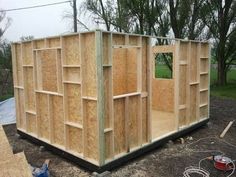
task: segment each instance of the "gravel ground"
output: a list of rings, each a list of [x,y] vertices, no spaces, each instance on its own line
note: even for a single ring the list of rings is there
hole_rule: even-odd
[[[213,154],[219,154],[216,152],[212,153],[206,152],[196,152],[199,151],[213,150],[222,151],[227,156],[232,159],[236,159],[236,152],[235,154],[236,147],[229,145],[217,138],[227,125],[229,121],[236,119],[236,100],[217,98],[211,98],[210,115],[210,121],[207,125],[200,128],[189,134],[184,137],[185,143],[181,144],[179,140],[175,140],[173,143],[169,143],[160,147],[153,151],[127,163],[111,172],[110,176],[115,177],[167,177],[181,177],[185,168],[189,166],[196,166],[202,158],[204,158]],[[19,138],[16,134],[16,127],[13,123],[13,125],[4,126],[8,138],[14,153],[24,151],[26,155],[28,162],[34,166],[41,166],[45,159],[52,159],[49,168],[51,177],[76,177],[91,176],[91,173],[68,161],[46,150],[42,151],[40,147],[24,139]],[[231,173],[229,172],[224,172],[216,170],[213,166],[213,162],[205,159],[200,166],[209,171],[212,177],[224,177]],[[224,140],[236,146],[236,123],[234,123],[224,138]],[[194,139],[190,141],[189,136]],[[236,173],[232,176],[236,176]],[[190,143],[193,144],[186,145]]]

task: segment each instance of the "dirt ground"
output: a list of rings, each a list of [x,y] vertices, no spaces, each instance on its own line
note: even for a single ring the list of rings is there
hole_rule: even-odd
[[[181,177],[185,168],[189,166],[197,166],[200,160],[212,154],[219,154],[216,152],[211,153],[209,152],[195,152],[198,151],[214,150],[221,151],[227,156],[232,159],[236,159],[236,146],[230,146],[218,138],[210,138],[213,137],[219,137],[220,134],[227,125],[229,121],[236,119],[236,100],[222,99],[213,97],[215,98],[211,98],[210,115],[210,122],[206,125],[183,137],[186,143],[182,144],[177,140],[172,143],[168,143],[147,154],[135,159],[112,171],[111,172],[110,176],[115,177],[150,177]],[[52,177],[77,177],[90,176],[91,173],[68,161],[46,150],[42,151],[40,147],[24,139],[19,138],[16,134],[16,125],[9,125],[4,127],[8,138],[14,153],[24,151],[26,155],[28,162],[34,166],[41,166],[44,160],[48,158],[52,160],[49,167],[50,173]],[[209,171],[212,177],[226,177],[230,172],[224,172],[214,169],[212,161],[206,160],[201,163],[201,167]],[[236,121],[223,139],[224,140],[234,145],[236,145]],[[190,141],[189,136],[194,139]],[[236,176],[236,173],[232,176]],[[186,145],[190,143],[193,144]]]

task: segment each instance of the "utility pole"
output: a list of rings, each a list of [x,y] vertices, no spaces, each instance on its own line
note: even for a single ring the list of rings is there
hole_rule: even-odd
[[[76,4],[76,0],[73,0],[73,12],[74,26],[74,32],[77,32],[77,11]]]

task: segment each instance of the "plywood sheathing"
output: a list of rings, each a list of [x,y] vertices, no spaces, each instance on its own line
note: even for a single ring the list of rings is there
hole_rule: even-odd
[[[32,176],[29,164],[28,164],[24,154],[23,152],[17,154],[13,154],[13,153],[10,146],[4,131],[1,125],[0,126],[0,151],[1,155],[0,168],[1,174],[0,172],[0,177],[13,177],[11,176],[18,177],[23,177],[21,176],[28,177],[32,177]]]
[[[190,41],[177,41],[171,45],[157,46],[153,49],[151,36],[144,36],[97,31],[74,34],[35,40],[22,43],[14,43],[12,47],[14,87],[16,102],[17,128],[22,131],[32,136],[94,164],[100,166],[136,150],[169,133],[173,133],[183,128],[207,118],[209,113],[209,73],[209,48],[208,44]],[[153,54],[155,53],[173,52],[173,78],[169,80],[153,79]],[[163,124],[170,125],[170,129],[163,126],[163,130],[159,127]],[[196,65],[195,69],[192,65]]]
[[[152,108],[155,110],[170,112],[174,112],[174,80],[170,79],[171,80],[163,79],[153,79],[152,82]]]

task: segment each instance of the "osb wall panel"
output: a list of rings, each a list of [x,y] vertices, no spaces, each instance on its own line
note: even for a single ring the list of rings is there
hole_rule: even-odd
[[[39,52],[38,51],[38,56],[37,60],[40,60],[41,63],[42,87],[43,90],[48,91],[57,92],[57,72],[56,55],[56,50],[44,50]],[[53,73],[55,74],[52,74]]]
[[[102,50],[103,56],[103,64],[110,64],[109,61],[110,50],[111,51],[110,49],[111,45],[111,35],[108,33],[103,33],[102,40],[103,40],[102,43],[103,47],[102,45],[103,52]]]
[[[79,83],[81,81],[80,76],[80,68],[64,68],[64,81],[75,82]]]
[[[60,39],[59,37],[54,37],[56,38],[49,38],[46,42],[47,47],[51,48],[56,47],[54,48],[59,47],[61,46]]]
[[[24,95],[24,91],[21,89],[19,89],[18,92],[18,96],[19,97],[15,98],[19,100],[15,103],[19,106],[16,107],[20,108],[18,110],[18,115],[20,118],[20,128],[25,129],[26,129],[26,120],[25,113],[25,109],[24,100],[25,102]]]
[[[180,42],[179,55],[179,60],[182,61],[187,61],[189,59],[188,56],[188,48],[189,42]]]
[[[22,52],[23,64],[26,65],[33,65],[33,60],[32,53],[33,55],[32,48],[32,43],[30,42],[24,42],[26,43],[22,43]]]
[[[15,102],[16,116],[16,126],[19,128],[21,128],[21,120],[20,113],[19,100],[20,102],[19,97],[19,89],[15,88],[14,87],[14,92]]]
[[[146,143],[148,140],[148,130],[149,126],[148,125],[148,121],[147,116],[148,116],[147,112],[148,110],[148,106],[147,102],[148,104],[147,98],[142,98],[142,143]]]
[[[34,86],[34,80],[33,75],[34,77],[33,71],[33,67],[25,67],[24,70],[24,74],[25,78],[24,80],[25,96],[25,100],[26,108],[24,109],[31,111],[35,111],[35,94],[34,89],[35,91]]]
[[[64,115],[63,108],[63,98],[60,96],[56,96],[52,95],[51,97],[50,95],[50,115],[51,123],[52,135],[53,136],[52,139],[53,143],[60,145],[65,145],[64,141],[64,120],[63,113]]]
[[[84,35],[82,40],[83,46],[82,58],[83,62],[82,66],[83,74],[83,83],[84,87],[83,92],[85,96],[96,97],[97,95],[97,72],[96,60],[95,53],[95,34],[93,33],[89,33],[91,34],[86,34]]]
[[[200,119],[203,119],[207,117],[208,115],[208,104],[207,106],[201,107],[200,108]]]
[[[79,35],[75,35],[77,36],[72,36],[64,37],[64,43],[63,41],[64,49],[64,55],[63,60],[64,58],[64,64],[67,65],[80,65],[80,52],[81,52],[80,50]]]
[[[113,94],[116,95],[125,94],[127,89],[127,84],[126,80],[127,76],[126,73],[128,68],[127,67],[127,49],[123,49],[117,48],[118,49],[113,49],[113,66],[114,64],[113,71]]]
[[[123,152],[126,152],[126,138],[125,140],[126,135],[125,120],[125,99],[123,98],[121,99],[114,100],[114,140],[115,146],[114,144],[115,150],[115,154],[119,154]]]
[[[196,112],[198,108],[199,105],[197,105],[197,99],[198,85],[191,85],[190,90],[190,99],[191,97],[190,102],[190,118],[189,116],[190,122],[196,122],[198,118],[197,117]]]
[[[27,128],[27,131],[31,133],[37,134],[37,128],[36,119],[36,115],[30,113],[26,113]]]
[[[129,97],[129,104],[128,108],[129,118],[128,123],[129,135],[128,133],[129,139],[129,147],[132,148],[137,147],[139,144],[139,133],[140,135],[142,130],[140,130],[138,125],[139,123],[139,115],[140,117],[139,112],[138,110],[141,108],[139,107],[140,103],[139,100],[140,102],[139,96],[131,96],[133,97]]]
[[[138,78],[137,73],[137,65],[138,61],[136,60],[139,60],[138,55],[138,51],[136,51],[140,49],[133,48],[129,48],[127,52],[126,65],[127,68],[126,69],[125,76],[126,74],[126,89],[125,93],[129,93],[134,92],[138,90],[137,87],[137,82]]]
[[[197,59],[198,51],[197,47],[198,43],[191,43],[191,50],[190,65],[190,71],[191,69],[190,77],[190,81],[193,82],[197,82],[198,77],[197,74],[198,68],[199,70],[197,63],[199,59],[198,57]]]
[[[97,137],[98,130],[98,126],[97,111],[96,113],[97,107],[97,102],[92,100],[84,100],[84,106],[85,118],[87,130],[86,139],[85,139],[87,147],[86,148],[86,156],[92,159],[98,160],[98,135]]]
[[[66,91],[66,95],[65,96],[67,101],[66,102],[65,106],[67,110],[67,115],[66,119],[69,121],[76,123],[80,123],[82,126],[82,120],[83,120],[81,116],[81,90],[80,85],[72,84],[65,84],[64,87]]]
[[[188,122],[187,118],[186,109],[183,109],[179,110],[179,125],[180,127],[186,125]]]
[[[105,158],[109,160],[122,154],[133,150],[140,147],[148,141],[148,109],[149,111],[148,102],[148,82],[150,82],[148,75],[148,46],[147,48],[148,38],[139,36],[114,34],[110,35],[109,34],[104,36],[103,42],[111,41],[112,45],[109,47],[103,43],[103,52],[107,52],[103,55],[105,58],[103,71],[105,91],[106,89],[111,93],[105,92],[105,125],[104,130],[108,132],[105,133]],[[112,114],[107,110],[112,109]],[[113,99],[109,96],[113,94]],[[110,104],[112,100],[114,104]]]
[[[28,42],[13,44],[13,62],[14,82],[16,102],[17,127],[31,135],[55,146],[80,157],[85,157],[93,163],[97,164],[98,159],[98,129],[97,106],[97,71],[95,41],[95,33],[85,33],[74,35],[41,39]],[[86,148],[83,147],[86,143]]]
[[[180,91],[179,96],[179,105],[183,105],[186,104],[186,98],[187,94],[186,90],[187,86],[186,88],[187,80],[187,66],[185,65],[181,65],[179,71],[180,69],[179,74],[179,93]]]
[[[114,82],[113,91],[114,95],[118,95],[123,94],[135,92],[137,91],[137,72],[138,49],[134,48],[130,48],[126,49],[126,48],[121,49],[119,48],[113,50],[113,66],[114,64],[113,71],[113,84]]]
[[[46,46],[45,41],[46,40],[43,39],[39,40],[33,41],[35,45],[35,47],[33,48],[38,49],[45,48]]]
[[[154,79],[156,78],[152,79],[152,109],[161,111],[172,112],[174,111],[174,80],[172,79]]]
[[[107,132],[105,135],[105,159],[111,159],[113,156],[113,149],[111,145],[112,143],[113,135],[112,137],[112,132],[110,131],[111,132]]]
[[[82,130],[80,130],[80,129],[69,126],[68,125],[67,130],[69,132],[67,132],[69,139],[67,140],[68,142],[68,149],[73,151],[77,153],[82,153],[83,151]]]
[[[112,112],[111,112],[112,110],[110,109],[112,109],[111,92],[109,92],[111,84],[111,79],[110,81],[109,77],[111,73],[111,69],[104,69],[103,73],[104,77],[104,90],[107,90],[104,93],[104,128],[110,128],[111,126],[111,116]]]
[[[50,128],[49,121],[50,123],[49,116],[49,96],[45,94],[40,93],[36,93],[37,115],[39,131],[39,137],[43,138],[47,140],[49,140],[50,135],[49,134]]]
[[[121,34],[113,34],[112,37],[112,44],[115,45],[125,45],[125,35]]]

